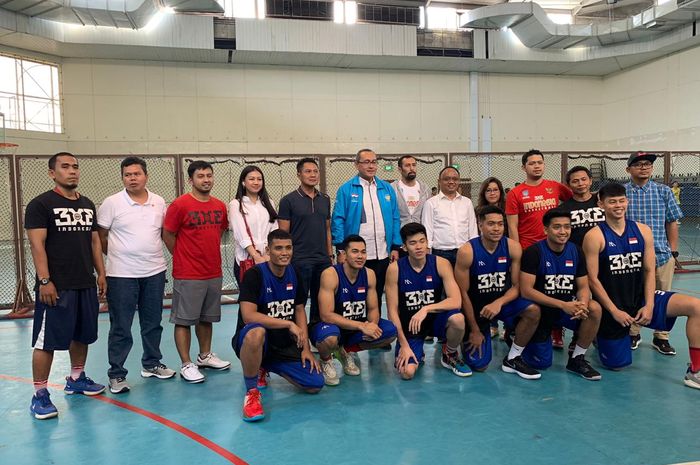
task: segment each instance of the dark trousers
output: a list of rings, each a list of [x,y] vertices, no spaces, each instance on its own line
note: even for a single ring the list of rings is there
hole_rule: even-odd
[[[455,267],[457,256],[458,249],[442,250],[436,249],[432,249],[431,254],[442,257],[448,260],[451,264],[453,268]]]
[[[317,262],[313,263],[305,262],[294,262],[293,264],[298,270],[305,289],[310,297],[310,322],[320,321],[319,315],[318,298],[320,287],[321,272],[332,265],[330,259],[324,262]]]
[[[162,356],[160,349],[161,334],[163,329],[161,325],[165,279],[165,271],[145,278],[127,278],[107,277],[108,286],[107,299],[110,322],[110,328],[108,338],[108,358],[110,366],[108,373],[109,378],[126,377],[127,373],[124,364],[133,345],[133,341],[131,328],[135,313],[138,311],[143,352],[141,363],[144,368],[152,368],[160,363]]]
[[[380,260],[375,259],[366,261],[366,267],[373,270],[376,276],[376,286],[379,310],[380,316],[382,313],[382,300],[384,289],[385,280],[386,274],[387,269],[390,263],[390,259],[388,256],[387,258]]]

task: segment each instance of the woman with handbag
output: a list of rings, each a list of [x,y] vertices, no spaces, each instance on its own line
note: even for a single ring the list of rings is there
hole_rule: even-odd
[[[235,197],[229,204],[229,213],[230,225],[235,241],[234,275],[239,286],[246,271],[250,268],[269,259],[265,252],[269,232],[278,228],[277,215],[274,204],[266,191],[264,176],[260,168],[256,166],[251,165],[244,168],[241,173]]]

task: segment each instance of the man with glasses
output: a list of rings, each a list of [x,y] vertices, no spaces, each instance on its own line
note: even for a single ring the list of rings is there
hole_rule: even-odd
[[[398,251],[401,247],[400,228],[400,216],[395,193],[390,184],[376,177],[378,162],[376,153],[370,149],[362,149],[357,152],[354,164],[359,174],[342,185],[338,189],[333,210],[331,226],[332,239],[337,251],[342,250],[342,245],[348,236],[356,234],[362,237],[366,242],[367,256],[366,267],[372,269],[376,276],[376,291],[381,315],[381,307],[386,271],[390,262],[398,259]]]
[[[677,221],[683,217],[682,213],[676,202],[672,191],[668,186],[652,181],[653,163],[657,157],[654,153],[636,152],[630,155],[627,162],[627,171],[630,175],[630,181],[625,186],[629,204],[626,216],[628,220],[643,223],[650,227],[652,233],[656,258],[656,290],[667,291],[671,290],[676,258],[678,257],[678,247],[679,233]],[[651,345],[660,353],[666,355],[675,355],[676,351],[669,343],[669,333],[665,331],[655,331]],[[631,344],[632,350],[637,349],[641,341],[640,326],[635,323],[630,328]]]
[[[470,199],[461,195],[458,191],[460,179],[460,173],[456,168],[449,166],[442,169],[438,179],[440,191],[437,195],[429,199],[424,206],[422,217],[422,222],[426,229],[428,242],[432,254],[445,258],[455,267],[458,249],[471,239],[479,236],[474,207]]]

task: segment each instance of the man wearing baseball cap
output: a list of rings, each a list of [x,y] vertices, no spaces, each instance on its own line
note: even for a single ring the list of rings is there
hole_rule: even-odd
[[[656,289],[664,291],[671,290],[676,258],[678,254],[679,231],[677,222],[683,215],[674,198],[673,192],[668,186],[652,181],[653,163],[658,158],[656,154],[638,151],[631,154],[627,161],[627,171],[630,175],[630,182],[625,184],[629,205],[626,216],[628,220],[637,221],[645,224],[650,227],[653,235],[656,260]],[[655,331],[651,345],[660,353],[666,355],[675,355],[676,351],[670,344],[668,340],[669,332]],[[633,324],[630,329],[632,349],[637,349],[641,341],[639,325]]]

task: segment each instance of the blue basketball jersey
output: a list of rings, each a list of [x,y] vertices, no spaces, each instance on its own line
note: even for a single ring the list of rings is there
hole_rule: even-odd
[[[267,262],[256,265],[260,272],[262,280],[258,301],[258,312],[263,313],[270,317],[285,320],[294,320],[295,308],[295,300],[298,285],[296,272],[292,266],[287,266],[284,274],[281,278],[274,275],[270,269],[269,264]],[[293,359],[298,359],[300,351],[287,329],[267,329],[267,343],[270,348],[269,352],[278,352],[279,354],[270,354],[272,358]]]
[[[644,240],[637,224],[633,221],[626,221],[625,229],[622,235],[618,235],[606,222],[598,225],[604,236],[605,246],[599,255],[599,279],[613,303],[621,310],[625,311],[631,315],[635,315],[644,302],[643,264]]]
[[[443,291],[443,284],[437,269],[437,256],[430,254],[426,254],[426,262],[420,271],[416,271],[411,265],[408,256],[399,259],[398,264],[399,314],[403,330],[408,332],[408,325],[411,319],[423,306],[431,304],[442,299]]]
[[[350,320],[361,321],[367,321],[367,298],[368,288],[367,271],[365,267],[360,270],[354,283],[351,282],[346,275],[342,264],[335,264],[334,268],[338,276],[339,282],[335,297],[335,305],[334,312],[339,315]]]
[[[576,295],[577,290],[576,280],[576,276],[578,268],[582,259],[575,244],[567,242],[563,251],[558,254],[550,249],[545,238],[534,245],[539,248],[540,260],[537,277],[535,284],[535,289],[550,297],[564,301],[571,301]]]
[[[480,237],[469,240],[473,251],[473,259],[470,268],[470,284],[468,294],[478,321],[481,309],[503,295],[512,286],[510,269],[511,265],[511,259],[508,246],[508,238],[504,237],[500,240],[494,253],[487,251],[481,241]]]

